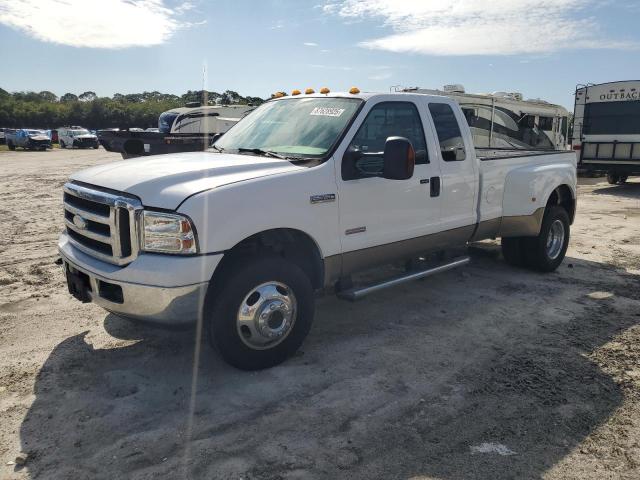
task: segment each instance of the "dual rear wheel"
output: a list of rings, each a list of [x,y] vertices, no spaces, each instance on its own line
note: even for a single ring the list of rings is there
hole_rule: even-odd
[[[565,257],[570,235],[570,224],[569,217],[565,209],[560,206],[553,206],[546,209],[539,235],[535,237],[505,237],[501,239],[502,252],[506,262],[514,266],[527,268],[543,272],[550,272],[556,270]]]

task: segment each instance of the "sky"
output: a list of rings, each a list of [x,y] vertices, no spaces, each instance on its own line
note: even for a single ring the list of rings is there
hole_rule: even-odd
[[[49,90],[58,95],[94,91],[100,96],[158,90],[164,93],[182,94],[188,90],[234,90],[243,95],[267,97],[275,91],[327,87],[336,92],[356,86],[365,91],[388,92],[393,86],[439,88],[445,84],[461,84],[471,93],[502,91],[522,92],[526,98],[539,98],[571,108],[576,84],[639,79],[640,31],[636,28],[640,10],[639,0],[168,0],[0,0],[0,44],[2,48],[0,87],[8,91]]]

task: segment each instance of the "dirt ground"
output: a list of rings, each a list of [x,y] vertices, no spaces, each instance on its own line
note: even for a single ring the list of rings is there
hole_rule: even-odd
[[[640,479],[640,180],[612,188],[601,179],[583,179],[579,189],[578,214],[566,260],[556,273],[544,275],[506,266],[495,243],[483,243],[469,267],[391,289],[356,304],[330,297],[320,298],[314,326],[299,355],[279,367],[255,373],[240,372],[226,365],[204,344],[199,369],[194,376],[194,331],[164,331],[127,322],[92,305],[83,305],[69,296],[56,260],[56,239],[61,227],[61,185],[73,170],[119,159],[102,151],[0,152],[0,479],[190,478],[259,479],[329,478],[474,479]],[[13,464],[21,451],[27,454],[25,466]]]

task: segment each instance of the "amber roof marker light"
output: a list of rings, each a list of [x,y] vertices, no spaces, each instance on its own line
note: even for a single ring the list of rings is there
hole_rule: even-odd
[[[291,95],[293,96],[300,95],[301,93],[301,91],[297,89],[293,89],[295,90],[292,90]]]
[[[320,90],[321,95],[322,94],[326,94],[330,93],[330,89],[326,87],[322,87]]]
[[[316,91],[312,88],[308,88],[305,90],[305,94],[309,95],[310,94],[314,94],[315,92]]]
[[[356,87],[351,87],[349,91],[350,94],[358,94],[360,93],[360,89]]]

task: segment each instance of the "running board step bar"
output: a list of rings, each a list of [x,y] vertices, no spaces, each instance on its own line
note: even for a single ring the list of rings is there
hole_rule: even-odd
[[[470,257],[466,256],[455,259],[448,263],[439,266],[424,270],[411,272],[373,285],[362,287],[356,287],[338,292],[337,296],[342,299],[352,301],[358,300],[369,294],[391,287],[411,281],[427,277],[439,273],[444,272],[470,263]]]

